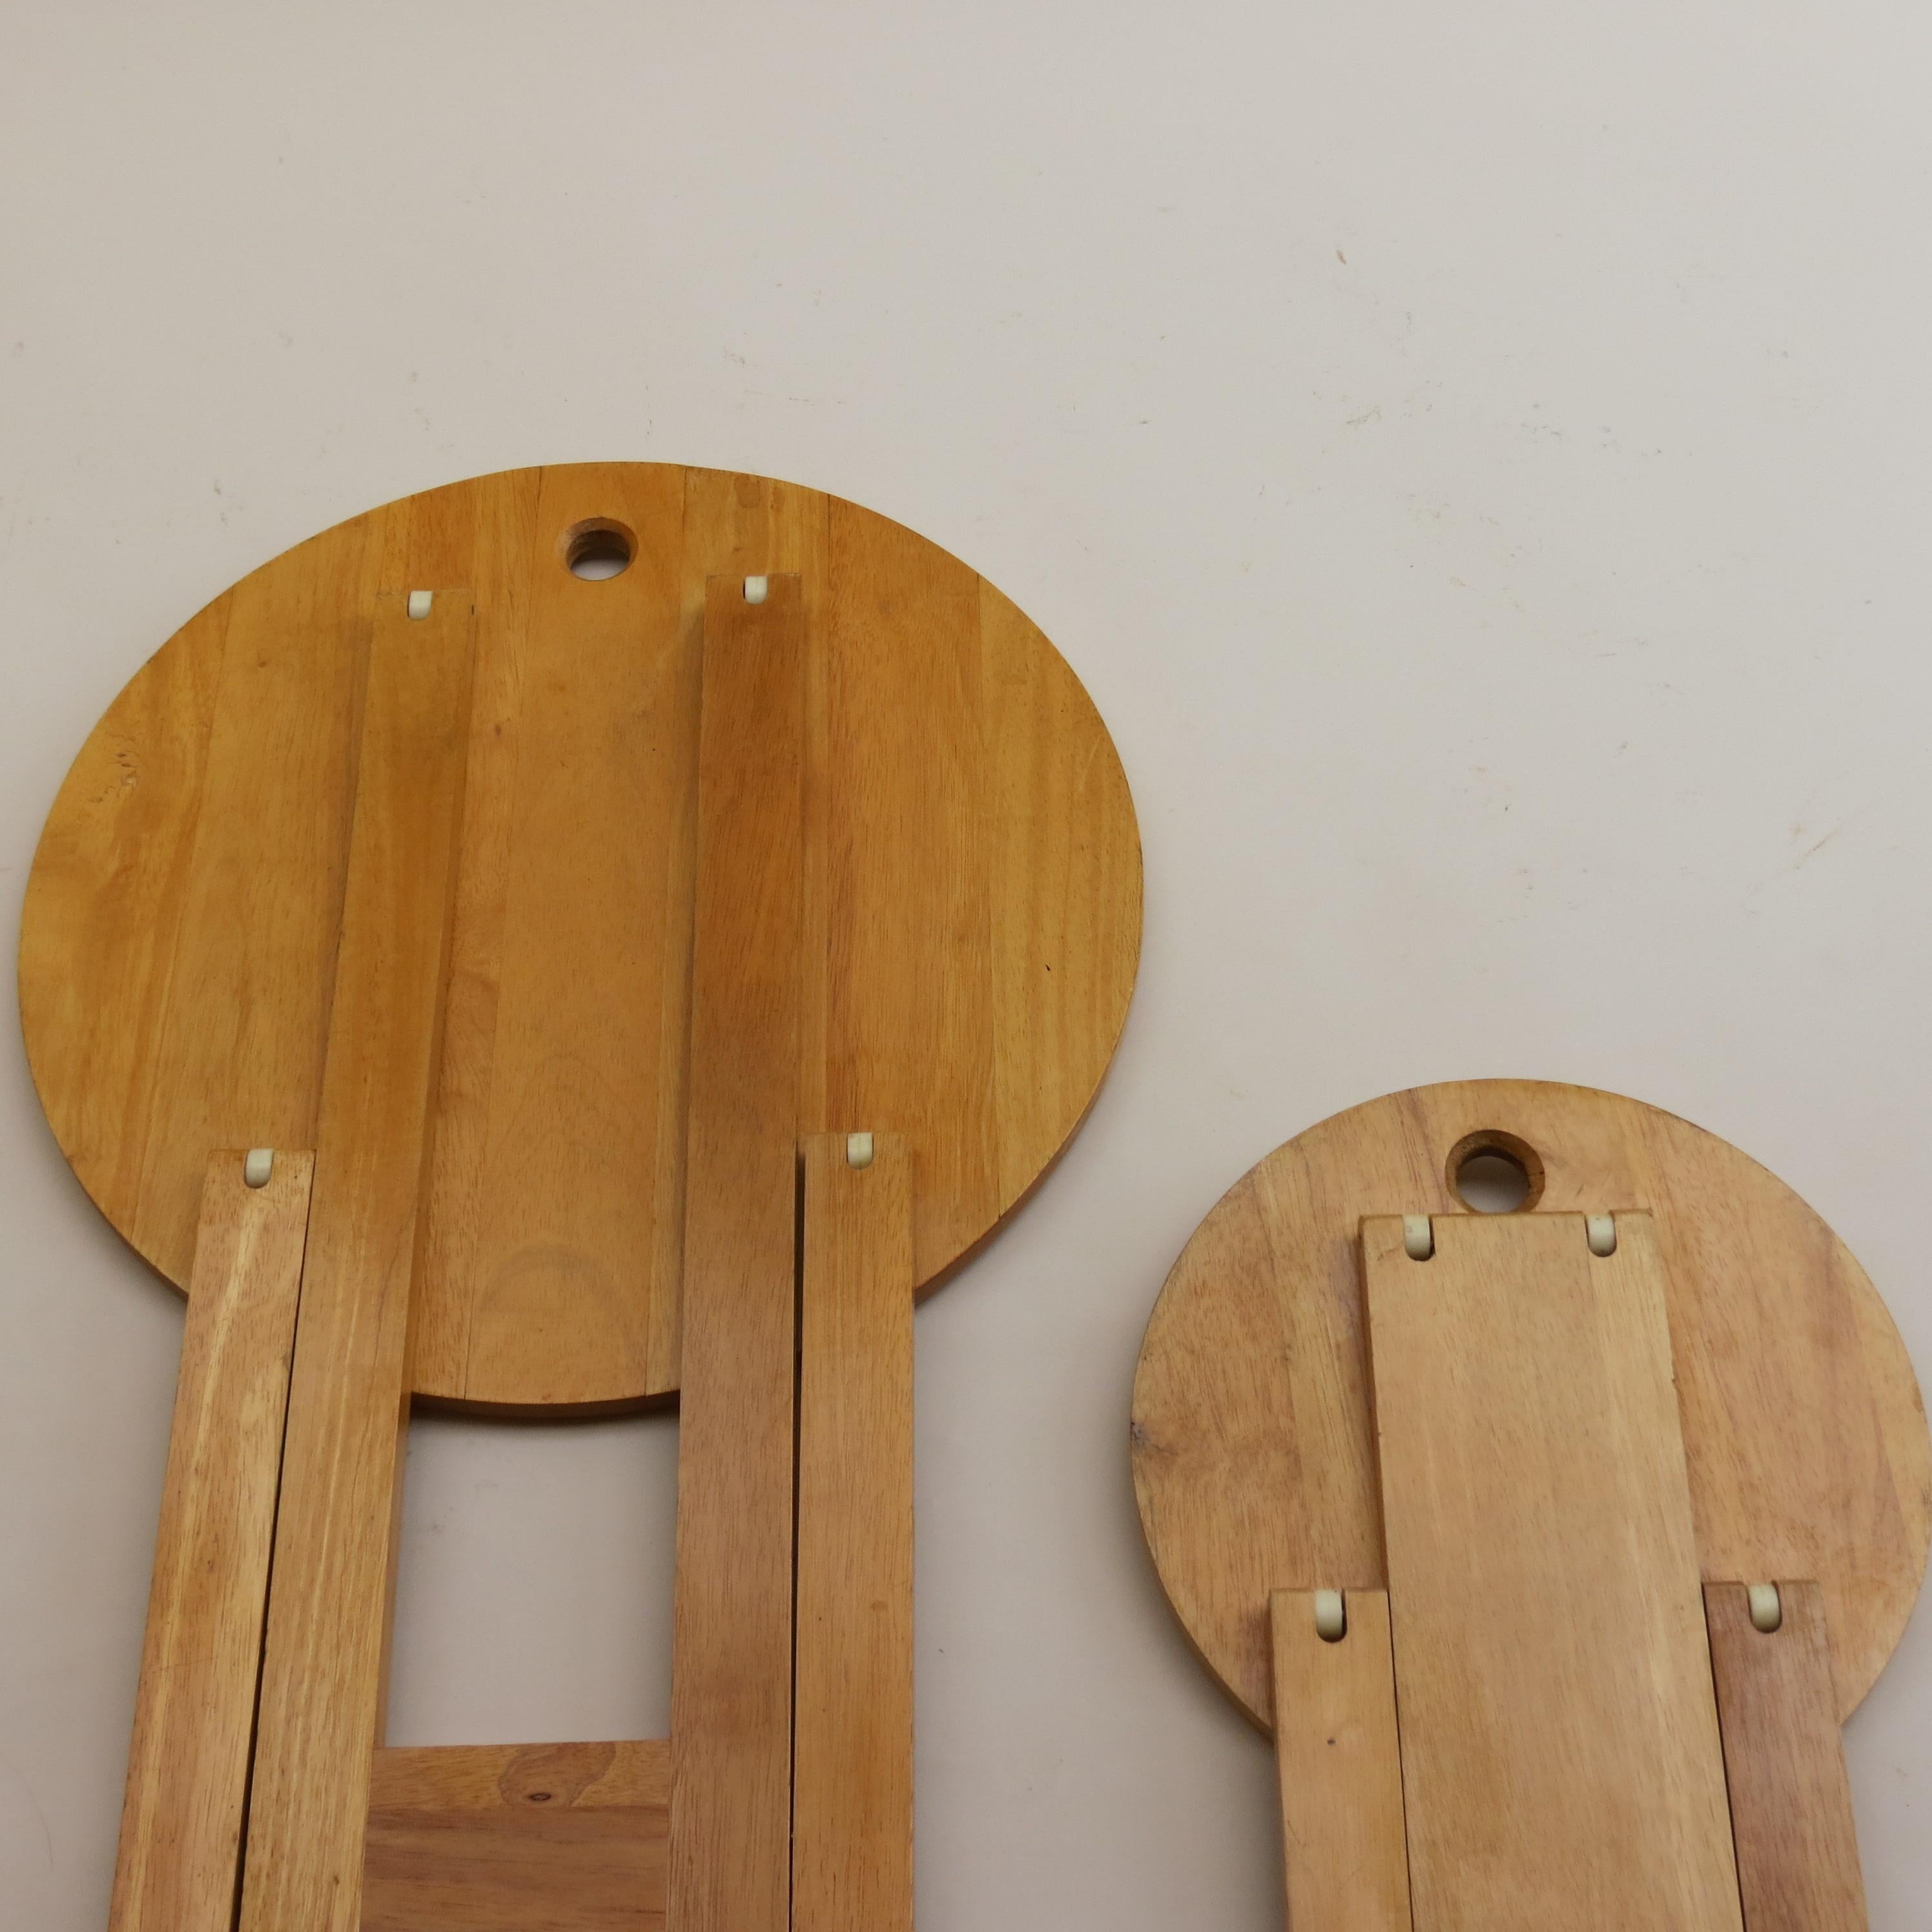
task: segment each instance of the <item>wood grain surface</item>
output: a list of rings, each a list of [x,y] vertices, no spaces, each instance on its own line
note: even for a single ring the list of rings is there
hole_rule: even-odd
[[[915,1268],[928,1288],[1011,1210],[1051,1163],[1091,1102],[1124,1019],[1138,948],[1141,862],[1130,799],[1102,722],[1066,664],[1014,605],[953,557],[893,523],[822,493],[748,476],[616,463],[502,472],[402,500],[320,535],[264,566],[194,618],[134,678],[85,745],[53,807],[30,876],[20,956],[21,1008],[35,1081],[56,1135],[83,1184],[117,1228],[166,1274],[186,1284],[204,1159],[218,1145],[315,1146],[336,936],[343,910],[369,612],[378,591],[462,586],[476,602],[476,686],[412,1383],[425,1396],[519,1409],[632,1406],[677,1387],[690,950],[704,586],[712,575],[796,574],[806,620],[806,969],[796,1078],[804,1132],[845,1131],[855,1120],[906,1136],[920,1166]],[[630,532],[634,560],[608,581],[583,580],[565,566],[569,532],[599,521]]]
[[[1508,1135],[1536,1156],[1543,1211],[1650,1210],[1662,1258],[1698,1552],[1705,1579],[1809,1576],[1824,1592],[1842,1711],[1863,1697],[1899,1639],[1923,1575],[1932,1510],[1932,1445],[1911,1366],[1884,1305],[1852,1256],[1811,1208],[1744,1153],[1677,1118],[1623,1097],[1560,1084],[1502,1081],[1453,1083],[1395,1094],[1334,1117],[1278,1149],[1240,1180],[1203,1222],[1170,1274],[1148,1329],[1133,1390],[1132,1457],[1142,1522],[1165,1590],[1195,1646],[1230,1694],[1265,1729],[1271,1720],[1268,1604],[1274,1588],[1385,1587],[1362,1324],[1358,1226],[1364,1216],[1463,1210],[1449,1179],[1449,1156],[1472,1136]]]
[[[678,1932],[785,1932],[790,1896],[796,1462],[798,1048],[802,999],[802,849],[806,722],[805,610],[799,578],[771,578],[764,603],[748,602],[742,578],[713,579],[705,618],[690,1054],[692,1096],[685,1231],[683,1388],[680,1396],[672,1706],[675,1774],[669,1853],[670,1909]]]
[[[1781,1619],[1775,1631],[1762,1632],[1752,1624],[1745,1583],[1710,1583],[1704,1594],[1746,1932],[1864,1932],[1868,1922],[1850,1791],[1844,1756],[1822,1592],[1810,1581],[1779,1581]]]
[[[792,1932],[912,1932],[914,1814],[913,1178],[908,1150],[897,1136],[874,1136],[870,1164],[851,1166],[844,1136],[822,1136],[805,1143],[799,1405]]]
[[[1619,1214],[1613,1253],[1592,1253],[1580,1215],[1548,1214],[1442,1216],[1431,1257],[1410,1258],[1401,1218],[1365,1220],[1361,1232],[1412,1895],[1417,1923],[1433,1932],[1543,1932],[1549,1926],[1738,1932],[1738,1899],[1660,1265],[1647,1214]]]
[[[434,1747],[378,1750],[372,1772],[362,1932],[658,1932],[665,1923],[664,1852],[670,1781],[670,1752],[667,1741],[486,1747]]]
[[[279,1151],[264,1186],[247,1186],[241,1151],[213,1154],[204,1187],[154,1569],[110,1924],[110,1932],[231,1932],[238,1878],[284,1432],[313,1165],[308,1153]]]
[[[298,1316],[266,1640],[240,1924],[243,1932],[357,1932],[370,1763],[380,1739],[409,1396],[409,1338],[440,1042],[461,806],[472,664],[471,606],[462,592],[438,592],[428,617],[410,620],[400,592],[379,599],[368,656],[347,875],[320,1103],[308,1243]]]
[[[645,1383],[661,1387],[674,1376],[676,1300],[633,1292],[674,1262],[683,1166],[683,988],[688,950],[689,862],[680,842],[664,835],[688,807],[692,740],[682,725],[696,716],[698,659],[680,649],[682,590],[679,549],[641,544],[632,566],[609,580],[584,580],[551,561],[524,583],[526,640],[556,638],[568,654],[521,664],[518,708],[472,734],[469,806],[482,824],[466,842],[451,1004],[459,1050],[445,1055],[418,1372],[418,1385],[520,1383],[526,1401],[568,1400],[580,1391],[544,1343],[562,1314],[588,1356],[639,1365]],[[683,495],[676,471],[545,472],[535,493],[536,531],[550,536],[602,514],[640,532],[678,528]]]
[[[1270,1631],[1280,1721],[1275,1734],[1282,1832],[1288,1932],[1412,1932],[1412,1924],[1388,1602],[1383,1592],[1346,1592],[1346,1632],[1334,1642],[1318,1634],[1312,1592],[1283,1591],[1271,1598]]]

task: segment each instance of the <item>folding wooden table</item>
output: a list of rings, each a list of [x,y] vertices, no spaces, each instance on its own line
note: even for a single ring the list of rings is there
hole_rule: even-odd
[[[1188,1244],[1154,1310],[1134,1388],[1132,1456],[1143,1525],[1166,1593],[1201,1657],[1277,1749],[1288,1924],[1308,1932],[1856,1932],[1864,1909],[1838,1726],[1870,1689],[1903,1630],[1924,1572],[1932,1513],[1932,1446],[1910,1364],[1872,1284],[1822,1220],[1779,1180],[1726,1143],[1653,1107],[1574,1086],[1492,1080],[1413,1089],[1340,1114],[1280,1148],[1231,1189]],[[1465,1192],[1477,1160],[1513,1168],[1523,1194],[1515,1212],[1474,1213]]]
[[[640,463],[514,471],[419,494],[333,528],[262,568],[196,616],[134,679],[88,739],[52,812],[28,887],[20,984],[33,1074],[61,1146],[103,1212],[190,1300],[111,1924],[127,1932],[356,1932],[356,1928],[671,1927],[677,1932],[909,1927],[911,1912],[911,1323],[914,1297],[966,1259],[1038,1183],[1093,1100],[1126,1016],[1139,943],[1140,857],[1130,795],[1106,729],[1070,668],[1011,602],[932,543],[837,498],[752,476]],[[615,1744],[392,1750],[382,1714],[406,1416],[416,1400],[505,1414],[598,1414],[681,1398],[672,1736]]]

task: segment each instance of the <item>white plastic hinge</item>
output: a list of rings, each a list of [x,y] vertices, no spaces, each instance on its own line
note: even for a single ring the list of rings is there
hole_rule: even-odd
[[[1346,1604],[1342,1592],[1324,1589],[1313,1592],[1316,1628],[1318,1636],[1324,1641],[1331,1642],[1340,1640],[1346,1633]]]
[[[429,616],[433,606],[434,592],[426,590],[412,590],[408,593],[406,602],[406,615],[412,620],[421,620]]]
[[[1590,1253],[1598,1257],[1607,1257],[1615,1252],[1617,1244],[1615,1218],[1612,1214],[1600,1214],[1586,1216],[1586,1238]]]
[[[745,601],[750,604],[761,604],[766,600],[770,581],[766,575],[748,575],[744,580],[743,589]]]
[[[862,1169],[872,1165],[874,1154],[874,1137],[871,1132],[848,1133],[846,1145],[846,1156],[848,1166],[855,1169]]]
[[[1782,1620],[1781,1598],[1775,1583],[1753,1584],[1748,1586],[1748,1598],[1750,1620],[1754,1628],[1762,1634],[1774,1633],[1780,1626]]]
[[[1428,1260],[1433,1256],[1434,1245],[1432,1222],[1430,1216],[1411,1214],[1402,1216],[1404,1250],[1409,1258],[1418,1262]]]
[[[258,1189],[266,1185],[272,1178],[274,1159],[274,1149],[264,1147],[250,1149],[244,1156],[244,1176],[245,1184],[251,1189]]]

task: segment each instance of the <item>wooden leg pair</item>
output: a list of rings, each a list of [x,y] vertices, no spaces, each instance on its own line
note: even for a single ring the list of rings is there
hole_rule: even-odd
[[[111,1922],[116,1932],[356,1931],[361,1922],[362,1846],[382,1715],[409,1390],[410,1320],[461,808],[473,637],[470,600],[444,592],[418,617],[400,594],[380,599],[371,629],[350,857],[315,1152],[277,1152],[264,1185],[252,1188],[240,1152],[214,1156],[204,1192]]]
[[[805,980],[806,622],[800,580],[771,576],[754,603],[738,579],[708,585],[692,991],[672,1726],[676,1772],[670,1823],[668,1921],[674,1932],[827,1932],[911,1926],[912,1173],[904,1144],[886,1133],[800,1136],[802,1009]]]
[[[759,1684],[724,1631],[706,1650],[725,1696],[734,1682],[778,1732],[778,1774],[767,1788],[745,1776],[746,1738],[699,1731],[680,1756],[669,1742],[388,1749],[378,1744],[379,1696],[363,1748],[296,1753],[296,1778],[262,1783],[278,1739],[338,1727],[358,1681],[347,1668],[291,1687],[303,1728],[257,1731],[272,1558],[308,1532],[277,1518],[314,1162],[308,1153],[278,1153],[266,1185],[248,1186],[240,1150],[215,1155],[208,1168],[170,1449],[110,1924],[118,1932],[229,1932],[237,1923],[385,1932],[564,1925],[644,1928],[665,1924],[674,1818],[688,1923],[734,1923],[760,1890],[778,1925],[902,1932],[911,1925],[911,1283],[910,1164],[897,1142],[880,1136],[864,1168],[851,1166],[846,1136],[819,1136],[805,1150],[803,1283],[798,1365],[795,1636],[790,1562],[780,1610],[787,1633],[773,1682]],[[680,1718],[694,1727],[707,1709],[680,1678]],[[354,1522],[333,1526],[337,1548],[354,1545]],[[250,1812],[255,1788],[275,1808]]]

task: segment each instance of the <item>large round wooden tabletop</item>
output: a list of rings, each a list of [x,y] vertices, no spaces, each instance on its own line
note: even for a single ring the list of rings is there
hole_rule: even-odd
[[[929,1286],[989,1234],[1048,1168],[1092,1101],[1125,1019],[1138,951],[1142,874],[1132,804],[1108,734],[1070,667],[1019,610],[962,562],[901,526],[821,492],[745,475],[626,463],[510,471],[425,492],[340,524],[262,567],[193,618],[136,675],[87,740],[50,814],[29,881],[20,955],[21,1005],[32,1072],[57,1139],[87,1191],[130,1243],[177,1285],[188,1282],[203,1168],[217,1148],[314,1145],[350,827],[361,697],[375,599],[422,586],[473,597],[475,667],[442,1056],[433,1120],[413,1360],[416,1392],[446,1401],[526,1407],[634,1403],[676,1388],[698,742],[706,579],[796,574],[808,650],[800,1118],[804,1131],[890,1130],[907,1137],[915,1162],[916,1274]]]
[[[1268,1630],[1271,1589],[1386,1588],[1361,1289],[1359,1228],[1365,1216],[1468,1213],[1455,1178],[1471,1153],[1495,1149],[1521,1162],[1531,1185],[1523,1209],[1569,1214],[1648,1210],[1666,1270],[1669,1325],[1699,1557],[1708,1581],[1816,1580],[1824,1591],[1840,1702],[1848,1713],[1869,1690],[1900,1637],[1924,1574],[1932,1516],[1932,1444],[1912,1369],[1887,1310],[1857,1262],[1817,1214],[1774,1175],[1728,1143],[1666,1112],[1614,1094],[1550,1082],[1450,1082],[1388,1096],[1333,1117],[1276,1149],[1234,1184],[1190,1239],[1163,1288],[1144,1339],[1132,1397],[1132,1460],[1142,1520],[1165,1591],[1196,1648],[1233,1698],[1264,1729],[1273,1713]]]

